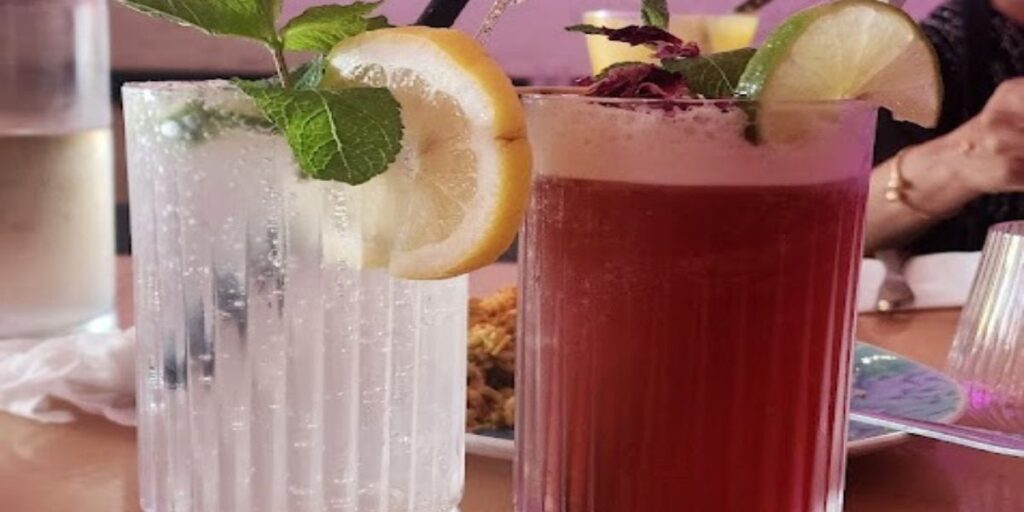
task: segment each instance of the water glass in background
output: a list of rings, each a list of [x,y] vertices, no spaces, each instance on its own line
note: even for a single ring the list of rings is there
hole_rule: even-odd
[[[698,43],[703,53],[723,52],[746,47],[753,43],[759,23],[759,18],[753,14],[725,14],[721,15],[687,14],[672,14],[668,30],[685,41]],[[621,62],[653,62],[651,49],[641,46],[631,46],[626,43],[612,41],[602,36],[587,36],[587,45],[593,71],[596,74],[613,64]],[[613,28],[619,28],[640,23],[640,15],[636,12],[605,10],[584,12],[583,23]]]
[[[107,4],[105,0],[5,0],[0,3],[0,338],[46,335],[86,328],[101,329],[113,326],[114,257],[113,153],[110,128],[111,114]]]
[[[976,280],[960,321],[949,362],[950,372],[964,384],[969,398],[969,411],[966,420],[979,426],[1013,432],[1024,431],[1024,222],[1012,222],[995,225],[990,229]]]
[[[138,384],[140,492],[146,512],[449,512],[459,503],[463,484],[467,314],[467,277],[438,281],[409,281],[393,278],[381,270],[360,270],[347,264],[347,255],[360,251],[359,213],[380,205],[362,203],[356,187],[302,177],[283,137],[270,129],[252,102],[227,82],[135,84],[124,89],[135,277],[135,315],[139,353]]]

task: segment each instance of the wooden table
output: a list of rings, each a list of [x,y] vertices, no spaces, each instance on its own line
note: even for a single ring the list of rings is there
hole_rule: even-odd
[[[47,426],[0,414],[0,512],[138,512],[134,431],[88,415],[71,425]],[[912,439],[903,444],[850,461],[846,511],[855,512],[1024,512],[1024,461],[1002,458],[921,439]],[[938,310],[887,316],[863,315],[858,329],[860,338],[937,367],[943,366],[958,315],[956,310]],[[470,456],[463,512],[502,512],[511,510],[511,472],[509,463]],[[472,286],[475,293],[484,293],[500,285],[513,282],[513,268],[495,267],[474,276]],[[119,261],[119,311],[124,322],[130,322],[130,268],[127,260]]]

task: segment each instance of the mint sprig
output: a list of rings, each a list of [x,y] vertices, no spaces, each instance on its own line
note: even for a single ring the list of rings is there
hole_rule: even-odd
[[[308,89],[316,89],[320,84],[326,72],[326,57],[321,54],[315,56],[311,59],[297,68],[288,73],[289,79],[292,88],[299,90]],[[273,76],[273,77],[261,80],[256,80],[251,82],[262,84],[269,87],[283,87],[282,82],[279,76]],[[245,80],[239,80],[241,83]]]
[[[256,102],[272,122],[284,132],[298,162],[308,176],[315,179],[339,181],[354,185],[362,184],[377,175],[394,161],[401,148],[402,126],[399,105],[389,91],[379,88],[354,88],[335,91],[307,89],[303,90],[278,88],[262,83],[238,80],[234,82]]]
[[[339,181],[354,185],[363,183],[387,170],[400,151],[403,132],[400,105],[389,90],[382,88],[355,88],[339,90],[324,90],[320,88],[326,65],[324,56],[342,40],[367,31],[390,26],[385,18],[373,14],[381,2],[357,2],[347,5],[329,5],[310,8],[287,23],[281,30],[276,30],[283,0],[121,0],[127,7],[216,35],[238,36],[260,41],[271,51],[277,71],[276,78],[254,81],[234,80],[235,84],[257,104],[268,121],[284,135],[300,168],[309,178]],[[252,122],[241,122],[226,114],[213,113],[204,107],[191,106],[179,123],[187,128],[193,123],[205,123],[216,126],[192,128],[202,137],[188,133],[192,140],[202,140],[222,126],[253,126]],[[293,71],[289,71],[285,58],[285,51],[314,51],[319,55]]]
[[[150,15],[170,20],[179,24],[188,25],[214,35],[232,35],[254,39],[273,45],[277,40],[275,24],[280,13],[282,0],[122,0],[126,6]]]
[[[706,55],[698,57],[662,60],[662,65],[666,70],[683,75],[691,92],[708,99],[730,98],[735,96],[739,80],[756,50],[751,47],[737,50]]]
[[[316,89],[324,77],[326,69],[326,59],[324,55],[318,55],[291,73],[294,88],[299,89]]]
[[[653,26],[664,29],[669,25],[670,16],[667,4],[667,0],[643,0],[641,13],[642,19],[644,25]]]
[[[357,2],[349,5],[327,5],[310,8],[288,22],[282,30],[286,50],[298,51],[315,51],[323,53],[329,52],[339,41],[367,31],[390,26],[384,16],[368,17],[379,6],[379,2],[369,3]]]
[[[749,48],[711,54],[702,54],[696,43],[684,41],[666,29],[669,17],[666,0],[644,0],[641,12],[644,24],[615,28],[586,25],[566,26],[567,31],[605,37],[612,41],[651,48],[660,65],[654,65],[632,62],[614,64],[591,78],[583,79],[579,82],[589,86],[588,94],[612,93],[621,94],[625,92],[643,97],[673,98],[680,95],[692,98],[713,99],[737,98],[739,80],[756,50]]]

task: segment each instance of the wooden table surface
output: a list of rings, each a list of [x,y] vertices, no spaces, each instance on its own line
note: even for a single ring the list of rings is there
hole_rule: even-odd
[[[138,512],[134,431],[86,415],[74,424],[55,426],[42,425],[0,413],[0,512]],[[911,439],[900,445],[851,460],[848,476],[847,512],[1024,512],[1024,461],[997,457],[921,439]],[[943,366],[959,311],[937,310],[887,316],[863,315],[858,330],[860,338],[936,367]],[[511,470],[510,463],[470,456],[468,460],[467,481],[463,512],[503,512],[511,510]],[[474,276],[472,287],[476,293],[483,293],[513,281],[514,268],[497,266]],[[123,322],[130,322],[130,267],[126,259],[119,262],[119,311]]]

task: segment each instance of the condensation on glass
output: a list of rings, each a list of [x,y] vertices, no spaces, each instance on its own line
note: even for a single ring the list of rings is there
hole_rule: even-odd
[[[283,138],[269,129],[250,101],[225,82],[133,85],[124,90],[134,251],[141,498],[146,512],[448,512],[460,502],[464,471],[467,280],[409,281],[391,278],[381,270],[358,270],[346,264],[345,253],[358,238],[352,218],[358,208],[345,184],[303,179]]]
[[[0,338],[51,334],[79,329],[104,329],[112,326],[114,282],[113,152],[110,127],[111,117],[110,78],[107,6],[105,0],[5,0],[0,3],[0,249]]]

